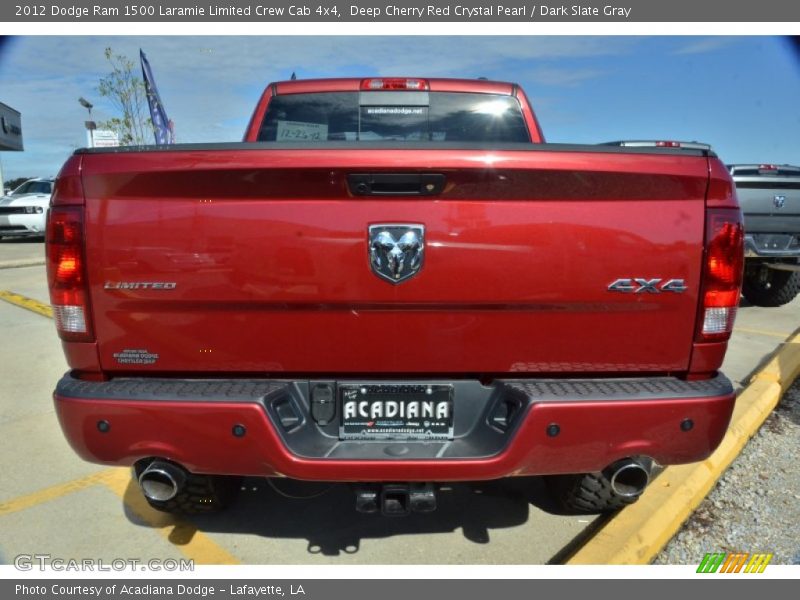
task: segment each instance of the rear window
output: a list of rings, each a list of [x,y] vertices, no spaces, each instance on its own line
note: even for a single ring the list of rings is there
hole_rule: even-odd
[[[369,91],[365,92],[337,92],[281,95],[271,99],[258,136],[258,141],[275,142],[311,142],[374,141],[389,140],[419,142],[431,141],[529,143],[530,138],[517,100],[511,96],[488,94],[432,92],[402,92]]]

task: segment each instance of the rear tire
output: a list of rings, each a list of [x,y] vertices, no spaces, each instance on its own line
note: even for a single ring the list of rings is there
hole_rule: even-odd
[[[743,284],[742,294],[752,305],[767,307],[776,307],[784,305],[792,301],[800,291],[800,272],[783,271],[765,267],[746,269]]]
[[[610,480],[602,473],[548,476],[545,479],[551,494],[565,511],[580,514],[616,511],[637,501],[639,496],[622,496],[613,491]]]
[[[152,500],[144,496],[149,505],[153,508],[162,512],[176,514],[192,515],[213,513],[221,511],[233,504],[240,490],[242,478],[237,476],[206,475],[187,473],[187,478],[182,490],[168,501],[162,501]],[[137,480],[147,466],[147,462],[138,463],[134,468],[134,473]]]

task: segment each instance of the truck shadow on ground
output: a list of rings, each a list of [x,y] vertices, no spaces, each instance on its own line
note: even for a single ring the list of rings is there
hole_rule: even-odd
[[[238,501],[226,511],[212,515],[190,517],[191,523],[198,531],[256,535],[272,539],[306,539],[308,554],[331,556],[359,553],[361,540],[416,534],[449,533],[460,529],[466,539],[476,544],[489,544],[491,530],[518,526],[528,521],[532,507],[556,515],[565,513],[550,498],[543,480],[535,477],[521,477],[491,482],[447,484],[438,492],[438,507],[435,512],[424,514],[417,513],[401,517],[385,517],[378,514],[362,514],[355,511],[355,501],[352,488],[345,484],[305,483],[280,480],[271,485],[266,479],[245,478]],[[142,493],[132,480],[125,494],[126,511],[130,520],[140,525],[143,521],[130,508]],[[169,539],[177,545],[185,544],[192,527],[175,527],[182,532],[179,537]],[[164,524],[166,515],[160,514],[155,520],[147,519],[151,524]],[[599,520],[595,515],[583,517],[589,522]]]

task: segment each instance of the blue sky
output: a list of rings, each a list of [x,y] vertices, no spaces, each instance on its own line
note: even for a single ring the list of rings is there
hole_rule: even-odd
[[[178,142],[239,141],[257,99],[268,81],[287,79],[294,70],[300,78],[346,76],[395,75],[486,78],[519,82],[531,98],[548,141],[585,143],[644,138],[697,140],[711,143],[725,162],[770,162],[800,164],[800,59],[786,39],[777,37],[601,36],[408,37],[290,36],[161,37],[37,36],[6,38],[0,44],[0,101],[22,111],[25,152],[0,154],[5,178],[54,175],[74,148],[84,145],[86,112],[76,101],[82,95],[95,104],[94,119],[101,120],[113,114],[96,90],[99,78],[109,71],[102,51],[108,46],[136,60],[140,46],[149,58],[168,114],[175,123]]]

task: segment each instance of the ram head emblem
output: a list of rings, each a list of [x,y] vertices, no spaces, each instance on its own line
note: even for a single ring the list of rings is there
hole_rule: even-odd
[[[394,284],[407,280],[417,274],[422,267],[424,247],[424,226],[412,224],[378,224],[369,227],[369,251],[371,268],[376,275]]]

